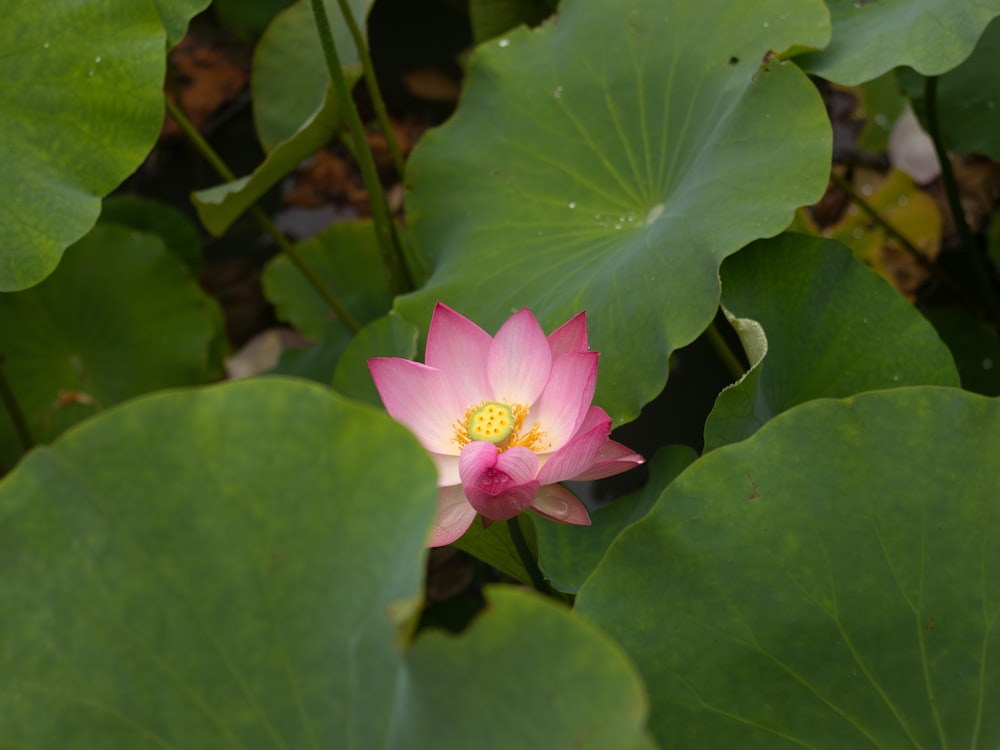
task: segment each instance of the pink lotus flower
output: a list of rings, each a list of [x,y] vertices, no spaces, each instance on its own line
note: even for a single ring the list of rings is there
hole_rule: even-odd
[[[601,408],[591,405],[597,377],[598,353],[588,351],[585,313],[580,313],[547,337],[533,315],[526,307],[507,319],[494,338],[465,317],[438,302],[429,327],[425,364],[399,358],[376,358],[368,360],[374,383],[389,414],[415,434],[438,466],[439,508],[430,546],[446,545],[466,532],[478,512],[486,523],[510,519],[529,508],[552,521],[589,526],[590,520],[583,503],[557,482],[604,478],[643,464],[644,458],[609,438],[611,419]]]

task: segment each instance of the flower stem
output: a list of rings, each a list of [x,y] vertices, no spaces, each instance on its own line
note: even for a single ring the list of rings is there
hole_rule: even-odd
[[[386,107],[379,88],[370,54],[367,47],[366,40],[355,19],[347,0],[338,0],[339,8],[351,34],[358,52],[363,69],[366,86],[378,121],[386,142],[393,164],[398,176],[403,179],[405,167],[403,157],[387,114]]]
[[[23,412],[9,383],[4,372],[5,361],[3,355],[0,355],[0,399],[3,403],[8,413],[25,452],[29,451],[35,444]]]
[[[738,380],[744,376],[745,370],[738,358],[733,352],[728,343],[724,338],[713,320],[709,325],[705,332],[709,343],[731,376]]]
[[[310,0],[328,69],[341,110],[348,124],[354,153],[369,195],[370,206],[384,266],[390,278],[390,286],[394,296],[415,289],[411,274],[406,262],[377,172],[360,117],[352,101],[331,31],[323,0]]]
[[[180,105],[176,103],[169,98],[165,97],[165,104],[167,112],[184,133],[188,139],[219,176],[224,180],[231,181],[236,179],[235,175],[221,159],[191,122]]]
[[[352,333],[356,333],[362,328],[338,297],[308,265],[297,250],[278,229],[265,212],[255,205],[251,209],[251,214],[263,231],[271,237],[279,249],[289,258],[324,301]],[[232,181],[236,179],[234,174],[192,124],[181,107],[167,98],[166,107],[171,117],[178,125],[189,140],[223,180]]]
[[[880,227],[890,236],[895,239],[922,269],[939,281],[971,308],[981,308],[980,304],[970,297],[962,287],[948,274],[934,263],[891,223],[882,216],[861,194],[857,192],[849,182],[835,172],[831,172],[831,179],[848,197],[852,201],[868,215],[874,223]]]
[[[899,242],[909,255],[922,267],[929,272],[933,272],[933,265],[925,255],[904,235],[887,220],[859,193],[853,187],[847,180],[834,172],[830,172],[831,180],[881,228],[888,234]]]
[[[984,303],[989,311],[990,316],[995,323],[1000,323],[1000,296],[992,279],[991,269],[977,246],[976,240],[966,219],[953,169],[944,144],[938,120],[937,105],[937,76],[929,76],[925,78],[924,92],[925,106],[928,129],[940,166],[943,187],[952,217],[959,234],[966,255],[971,265]]]
[[[520,525],[519,518],[515,516],[507,521],[507,527],[515,547],[535,589],[544,595],[551,595],[552,591],[539,568]]]

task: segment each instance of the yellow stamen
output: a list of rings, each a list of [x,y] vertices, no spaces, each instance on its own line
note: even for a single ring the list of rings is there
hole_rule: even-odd
[[[545,435],[537,421],[524,432],[524,423],[528,413],[528,408],[519,404],[508,405],[500,402],[482,402],[468,407],[462,420],[455,420],[453,441],[461,448],[475,440],[493,442],[501,453],[511,447],[525,447],[537,453],[545,450],[550,446],[540,444]]]
[[[512,408],[515,420],[515,425],[506,447],[512,447],[517,446],[529,448],[537,453],[542,447],[537,444],[544,437],[544,433],[540,429],[539,423],[535,421],[528,431],[522,434],[522,430],[528,410],[519,404],[515,404]]]

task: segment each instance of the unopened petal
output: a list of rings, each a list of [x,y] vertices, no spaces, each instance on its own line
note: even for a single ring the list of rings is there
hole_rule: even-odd
[[[531,504],[539,488],[539,483],[534,480],[523,484],[512,485],[497,494],[491,494],[476,487],[465,487],[465,491],[469,504],[487,519],[494,521],[503,521],[511,519],[528,508]]]
[[[485,442],[473,442],[463,448],[459,461],[459,469],[465,494],[469,504],[486,518],[495,521],[506,520],[515,516],[529,506],[539,486],[534,477],[537,470],[537,457],[529,449],[516,447],[499,454],[495,445]]]
[[[525,482],[534,478],[538,472],[538,460],[535,452],[523,447],[513,447],[498,456],[496,468],[510,476],[517,482]]]
[[[522,483],[535,478],[538,465],[537,457],[531,450],[521,447],[515,447],[501,453],[494,444],[483,441],[473,441],[463,448],[459,458],[459,475],[464,486],[486,483],[485,475],[490,471],[494,481],[512,484]]]
[[[531,505],[533,510],[543,516],[552,520],[569,524],[589,526],[591,521],[585,507],[579,499],[561,485],[555,484],[541,486]]]
[[[489,353],[488,374],[495,399],[510,404],[516,403],[528,406],[536,400],[548,381],[552,362],[551,350],[543,331],[532,313],[526,308],[516,313],[505,322],[498,332]]]
[[[558,450],[577,432],[590,406],[596,385],[598,357],[596,352],[564,354],[553,361],[549,380],[543,392],[532,408],[528,418],[529,422],[538,421],[541,429],[545,434],[545,452]]]
[[[492,398],[487,371],[488,357],[493,338],[477,325],[440,302],[435,307],[428,333],[425,360],[426,364],[447,373],[452,379],[457,398],[465,407]]]
[[[548,336],[548,341],[553,358],[569,353],[588,352],[588,341],[586,323],[586,314],[584,310],[572,318]]]
[[[454,441],[454,420],[463,414],[466,406],[458,400],[450,378],[441,371],[423,364],[399,358],[372,358],[368,362],[376,387],[389,415],[411,430],[428,451],[446,454],[458,454],[458,446]]]
[[[492,443],[484,441],[473,441],[463,447],[459,457],[459,466],[460,478],[463,485],[468,485],[476,482],[488,470],[493,468],[496,464],[498,453],[497,447]]]
[[[621,473],[642,464],[646,461],[642,456],[626,446],[609,439],[602,447],[594,462],[590,468],[571,478],[579,481],[601,479]]]
[[[549,458],[539,472],[539,481],[545,485],[574,478],[588,470],[597,459],[603,446],[607,443],[611,427],[611,419],[598,407],[592,407],[588,412],[585,422],[585,428],[580,431]]]
[[[439,488],[439,502],[437,515],[431,538],[428,546],[435,547],[446,545],[461,537],[472,523],[476,515],[476,511],[469,504],[460,485]]]

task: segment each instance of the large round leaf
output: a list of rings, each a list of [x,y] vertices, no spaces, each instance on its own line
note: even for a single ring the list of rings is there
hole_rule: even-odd
[[[217,305],[157,236],[103,223],[66,252],[63,261],[52,275],[36,287],[16,293],[0,294],[0,353],[4,358],[3,369],[35,440],[48,442],[70,425],[133,396],[168,387],[200,383],[222,376],[217,338],[221,333]],[[0,460],[9,467],[13,464],[23,448],[5,411],[0,411]]]
[[[303,261],[340,299],[360,324],[370,323],[387,311],[392,301],[388,278],[380,261],[377,239],[371,221],[335,223],[318,236],[297,245],[297,252]],[[291,323],[305,336],[319,341],[334,323],[334,316],[329,306],[287,255],[278,255],[268,264],[263,275],[263,283],[268,299],[273,302],[280,317]],[[344,327],[337,321],[336,328]]]
[[[959,66],[940,77],[937,86],[938,120],[944,142],[950,151],[961,154],[979,154],[1000,160],[1000,16],[985,30],[972,54]],[[899,70],[899,81],[912,101],[916,112],[927,128],[925,81],[910,69]]]
[[[710,321],[718,305],[718,264],[752,239],[777,233],[789,223],[794,207],[818,199],[826,184],[831,132],[819,95],[793,64],[760,64],[764,53],[798,44],[823,45],[828,35],[826,8],[809,0],[672,2],[641,0],[625,3],[565,1],[556,20],[534,30],[520,29],[480,47],[472,57],[461,103],[452,121],[422,139],[410,161],[408,208],[419,250],[431,257],[433,274],[424,288],[397,301],[401,314],[425,325],[438,299],[494,331],[514,309],[528,304],[549,331],[586,307],[594,348],[604,351],[597,400],[617,422],[631,417],[664,386],[669,352],[693,340]]]
[[[343,352],[333,376],[332,386],[338,393],[380,408],[382,403],[368,366],[368,358],[392,356],[413,360],[417,353],[418,329],[391,312],[366,326],[353,337]]]
[[[790,234],[771,240],[761,240],[726,261],[722,267],[723,304],[747,344],[753,367],[743,380],[720,394],[704,430],[706,450],[747,438],[765,422],[792,406],[821,397],[843,397],[866,391],[910,385],[959,386],[959,376],[949,350],[923,316],[872,271],[855,260],[849,249],[836,241]],[[767,351],[753,352],[762,333]]]
[[[316,27],[310,0],[299,0],[276,15],[255,49],[251,82],[254,105],[254,115],[259,138],[265,150],[270,151],[278,144],[292,137],[323,105],[326,87],[330,77]],[[325,0],[324,4],[341,65],[352,68],[351,80],[356,81],[359,75],[356,69],[360,58],[348,28],[341,15],[336,0]],[[374,0],[347,0],[356,21],[363,29],[368,10]]]
[[[536,532],[539,551],[539,565],[554,587],[561,591],[575,593],[596,568],[612,543],[626,527],[643,517],[658,498],[663,489],[697,457],[689,446],[671,445],[660,449],[649,462],[649,479],[641,489],[590,512],[591,526],[585,527],[557,523],[538,517],[532,518]]]
[[[1000,15],[1000,5],[994,0],[827,0],[833,22],[833,39],[823,50],[804,55],[796,60],[807,69],[829,80],[848,85],[855,85],[872,79],[896,67],[908,65],[925,75],[939,75],[957,66],[971,53],[980,35],[991,19]]]
[[[304,160],[318,151],[335,136],[342,122],[342,115],[332,86],[328,86],[322,104],[290,138],[274,145],[261,164],[250,174],[240,178],[192,193],[192,201],[205,228],[215,236],[221,236],[237,219],[280,181],[301,164]]]
[[[212,5],[214,14],[221,24],[228,30],[243,38],[256,39],[261,35],[275,14],[290,4],[291,0],[213,0]]]
[[[184,263],[193,275],[197,276],[200,270],[202,257],[202,243],[197,227],[182,211],[168,204],[152,199],[123,195],[114,195],[104,200],[101,215],[101,223],[111,223],[158,235],[163,239],[168,249],[180,260]]]
[[[100,198],[114,188],[143,161],[157,138],[163,119],[162,89],[165,66],[165,38],[160,16],[152,0],[54,0],[42,3],[17,0],[6,4],[0,31],[0,79],[5,80],[0,110],[0,291],[18,290],[37,284],[55,268],[65,248],[85,234],[94,224],[100,211]]]
[[[474,41],[480,43],[509,30],[521,24],[536,25],[553,14],[556,10],[557,0],[470,0],[468,8],[470,25],[472,29]]]
[[[985,395],[1000,396],[1000,338],[995,328],[981,318],[977,311],[964,307],[927,305],[922,311],[951,351],[964,389]]]
[[[0,710],[2,745],[57,750],[76,747],[115,750],[239,748],[384,748],[643,747],[646,704],[640,680],[619,647],[581,618],[529,592],[492,592],[490,608],[463,639],[421,638],[405,656],[406,620],[418,603],[426,544],[436,507],[436,471],[413,436],[383,414],[303,381],[268,378],[143,398],[104,414],[28,457],[0,486]],[[520,742],[525,736],[545,740],[541,745]]]
[[[915,387],[868,393],[843,401],[815,400],[778,416],[747,441],[709,452],[675,480],[644,519],[624,532],[578,596],[576,608],[619,639],[642,669],[651,696],[654,733],[667,748],[810,748],[997,747],[1000,737],[1000,581],[1000,462],[988,458],[1000,442],[1000,402],[949,388]]]
[[[209,6],[212,0],[154,0],[162,19],[163,24],[166,30],[168,47],[172,47],[178,43],[186,33],[189,20]]]
[[[39,748],[288,747],[379,747],[390,715],[395,669],[394,628],[386,610],[419,595],[423,551],[436,503],[435,470],[414,439],[386,417],[302,381],[248,380],[201,391],[153,395],[81,426],[51,448],[34,453],[0,487],[3,574],[0,578],[0,643],[4,646],[0,704],[4,742]]]
[[[573,612],[522,590],[494,587],[488,593],[489,614],[474,625],[465,639],[458,641],[445,633],[430,633],[419,640],[406,668],[393,728],[393,748],[468,750],[477,749],[554,748],[604,750],[653,750],[655,746],[645,729],[648,706],[640,681],[632,678],[634,668],[617,644]]]

